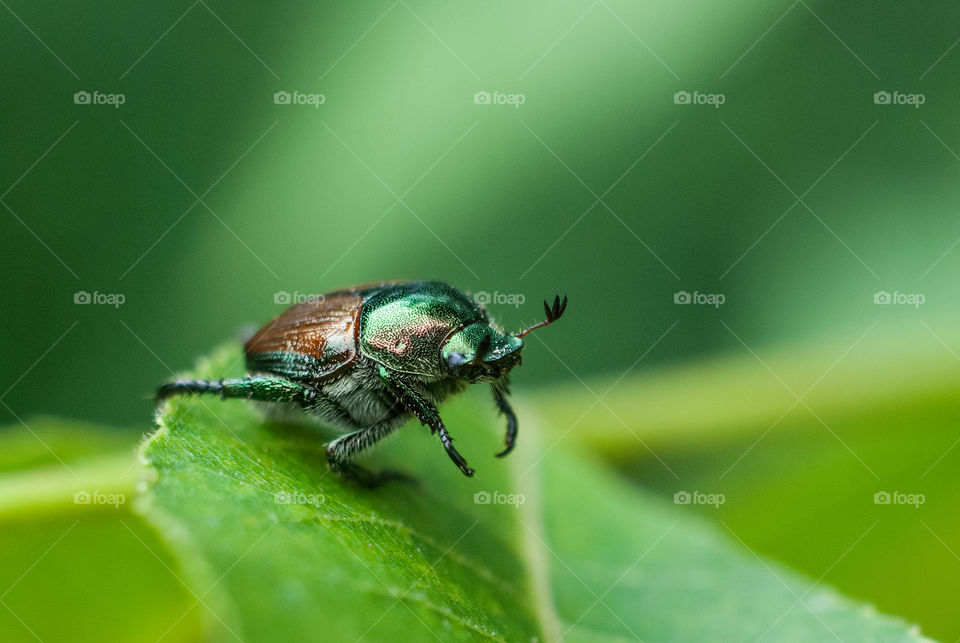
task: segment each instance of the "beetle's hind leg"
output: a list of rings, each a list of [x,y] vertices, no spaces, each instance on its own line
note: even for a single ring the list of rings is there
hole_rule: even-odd
[[[247,399],[266,402],[296,402],[306,406],[314,401],[317,395],[316,389],[283,378],[266,376],[252,376],[254,377],[213,380],[178,379],[163,385],[156,391],[156,401],[159,402],[171,396],[183,394],[209,394],[218,395],[224,399]]]
[[[355,456],[365,450],[397,428],[395,424],[384,423],[355,431],[345,435],[329,443],[326,448],[327,461],[330,469],[343,478],[356,482],[362,486],[369,487],[376,487],[388,482],[395,481],[416,482],[413,478],[401,472],[394,471],[372,472],[349,461]]]

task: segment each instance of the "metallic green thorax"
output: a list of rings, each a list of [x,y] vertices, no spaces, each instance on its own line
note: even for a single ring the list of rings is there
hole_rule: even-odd
[[[381,364],[398,372],[438,377],[449,374],[445,359],[454,352],[461,353],[467,360],[472,359],[474,351],[484,335],[491,335],[491,351],[486,360],[494,360],[522,346],[522,339],[505,335],[491,326],[486,311],[461,291],[441,282],[416,282],[389,287],[374,295],[364,303],[360,321],[359,346],[361,353]]]

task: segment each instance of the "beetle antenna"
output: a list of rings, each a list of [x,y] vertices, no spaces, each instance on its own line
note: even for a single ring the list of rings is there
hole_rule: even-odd
[[[565,310],[567,303],[567,296],[565,295],[562,300],[556,294],[552,307],[548,305],[546,300],[543,301],[546,319],[527,328],[519,333],[514,335],[521,339],[534,330],[549,325],[561,317]]]

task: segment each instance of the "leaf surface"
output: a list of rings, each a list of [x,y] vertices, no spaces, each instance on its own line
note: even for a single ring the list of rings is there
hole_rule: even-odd
[[[503,461],[491,457],[501,442],[500,420],[471,393],[441,408],[460,449],[479,473],[472,479],[464,478],[447,459],[435,437],[411,423],[366,463],[372,468],[399,468],[418,477],[419,485],[394,484],[372,491],[346,484],[327,471],[322,444],[333,434],[309,423],[265,423],[255,406],[243,401],[176,397],[159,413],[159,430],[141,446],[151,481],[140,508],[179,554],[190,585],[215,614],[207,620],[213,638],[255,640],[534,640],[715,640],[818,641],[827,639],[893,641],[919,640],[917,631],[762,559],[686,510],[635,488],[564,443],[543,444],[535,410],[520,405],[522,440],[517,451]],[[240,348],[231,345],[200,364],[193,376],[208,377],[239,376]]]

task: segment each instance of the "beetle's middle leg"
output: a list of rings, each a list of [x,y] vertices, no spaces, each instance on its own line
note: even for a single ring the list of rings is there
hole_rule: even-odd
[[[401,480],[412,481],[410,477],[403,473],[392,471],[385,471],[378,473],[373,473],[351,462],[352,458],[368,448],[389,434],[398,427],[393,423],[383,423],[349,433],[329,443],[326,447],[326,454],[329,467],[337,474],[369,487],[374,487],[393,480]]]
[[[436,406],[402,378],[393,374],[380,365],[379,374],[382,380],[404,406],[408,410],[424,425],[429,426],[432,433],[437,433],[450,459],[456,464],[463,474],[469,477],[474,475],[474,471],[453,445],[452,440],[443,423]]]

